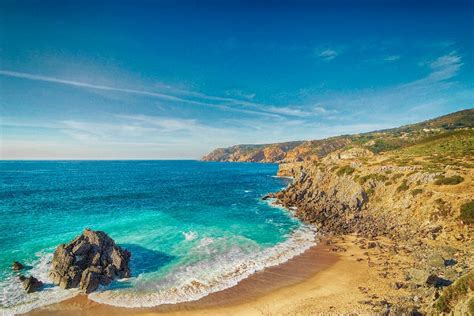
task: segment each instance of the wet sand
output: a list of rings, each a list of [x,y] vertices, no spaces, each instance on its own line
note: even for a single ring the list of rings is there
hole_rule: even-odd
[[[293,258],[283,264],[267,268],[248,277],[235,286],[225,290],[213,293],[197,301],[175,304],[170,304],[149,308],[123,308],[97,303],[88,299],[86,295],[80,295],[62,302],[54,304],[31,311],[27,315],[49,315],[53,314],[60,315],[97,315],[164,314],[215,314],[221,312],[228,314],[225,309],[231,309],[241,305],[249,304],[276,291],[302,283],[324,270],[329,268],[340,259],[335,253],[331,252],[325,242],[321,242],[300,255]]]
[[[353,314],[372,315],[382,297],[407,296],[406,289],[396,290],[390,284],[401,277],[381,277],[380,274],[384,268],[383,262],[396,259],[389,254],[377,248],[367,249],[358,245],[360,238],[352,234],[324,240],[304,253],[278,266],[268,268],[251,276],[232,288],[211,294],[197,301],[171,305],[163,305],[152,308],[121,308],[93,302],[83,295],[55,304],[33,310],[27,315],[181,315],[328,315]]]

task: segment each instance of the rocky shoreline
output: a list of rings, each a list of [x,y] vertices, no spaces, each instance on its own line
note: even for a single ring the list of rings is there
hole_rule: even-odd
[[[275,198],[279,204],[294,211],[296,217],[305,222],[315,225],[332,246],[332,251],[341,252],[346,250],[338,244],[349,236],[355,236],[354,243],[362,249],[372,249],[364,259],[377,273],[381,282],[386,282],[397,293],[378,293],[376,298],[369,296],[365,303],[371,311],[385,314],[450,313],[474,313],[474,276],[472,271],[474,248],[471,225],[461,222],[458,209],[472,198],[472,168],[459,168],[433,172],[417,166],[403,166],[387,163],[387,157],[376,155],[364,149],[356,148],[349,150],[336,152],[318,161],[280,164],[278,175],[294,177],[293,183],[283,190],[263,198]],[[463,178],[463,183],[454,185],[436,185],[440,175]],[[451,295],[460,281],[467,284],[467,289],[456,295]],[[364,288],[362,292],[370,293],[370,289]]]
[[[356,259],[366,261],[378,278],[371,288],[360,288],[366,296],[367,310],[384,314],[434,314],[447,313],[474,315],[474,241],[473,237],[474,227],[474,109],[471,108],[422,122],[390,129],[351,135],[344,135],[313,141],[256,145],[238,145],[227,148],[217,149],[202,158],[208,161],[238,161],[279,163],[278,175],[293,177],[293,183],[280,192],[270,194],[263,198],[275,198],[279,204],[294,211],[295,216],[305,222],[316,226],[321,234],[328,238],[334,251],[343,252],[348,243],[365,251],[366,257]],[[377,284],[386,284],[385,290]]]

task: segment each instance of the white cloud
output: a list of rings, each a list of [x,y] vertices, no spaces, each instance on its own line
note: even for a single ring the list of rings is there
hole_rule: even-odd
[[[123,88],[119,88],[89,83],[70,80],[66,80],[59,78],[52,77],[19,72],[3,70],[0,70],[0,75],[28,79],[32,80],[50,82],[63,84],[80,87],[102,90],[114,91],[152,96],[172,101],[179,101],[183,102],[188,101],[173,96],[164,94],[151,92],[142,90],[129,89]]]
[[[145,124],[151,127],[155,130],[163,132],[188,131],[193,131],[204,130],[210,128],[210,127],[200,124],[197,120],[193,119],[180,119],[176,118],[155,116],[141,115],[115,115],[115,117],[128,120],[136,123]]]
[[[253,93],[248,93],[243,91],[239,89],[232,89],[226,91],[225,94],[229,96],[241,98],[248,100],[251,100],[255,98],[257,94]]]
[[[384,58],[384,62],[385,61],[391,62],[399,60],[402,57],[399,55],[389,55],[391,56],[387,56]]]
[[[455,53],[457,52],[451,52],[450,54],[439,57],[435,61],[431,62],[430,67],[432,70],[431,74],[429,75],[427,79],[433,81],[440,81],[449,79],[455,76],[458,72],[463,64],[460,56]]]
[[[173,102],[210,107],[225,110],[235,111],[252,115],[257,115],[271,117],[283,115],[304,115],[297,110],[287,107],[281,107],[272,105],[253,102],[226,97],[212,96],[197,92],[175,89],[173,91],[188,97],[179,97],[174,95],[150,91],[125,88],[121,88],[71,80],[67,80],[59,78],[12,71],[4,70],[0,70],[0,75],[25,79],[63,84],[73,86],[91,89],[119,92],[158,98],[166,101]]]
[[[366,89],[344,93],[339,93],[311,100],[317,104],[327,104],[333,109],[339,110],[341,114],[325,117],[348,122],[377,120],[381,122],[392,122],[392,127],[426,118],[427,111],[431,111],[435,115],[448,105],[452,106],[460,100],[468,100],[472,103],[474,94],[465,89],[457,87],[454,79],[463,65],[462,58],[454,52],[442,55],[419,66],[428,67],[429,71],[424,77],[407,83],[375,89]]]
[[[326,61],[328,61],[332,60],[338,56],[339,54],[340,53],[332,49],[324,49],[326,50],[319,51],[317,54],[317,56]]]
[[[426,62],[419,65],[423,67],[428,65],[430,70],[429,74],[423,78],[400,86],[403,88],[408,87],[412,88],[416,88],[422,90],[436,90],[450,85],[447,81],[451,79],[457,75],[459,71],[463,64],[462,62],[462,58],[454,52],[449,53],[449,54],[441,56],[432,61]],[[436,89],[432,88],[436,85]]]
[[[51,132],[51,135],[61,134],[61,144],[45,143],[50,151],[37,157],[60,157],[66,153],[72,157],[132,158],[135,154],[143,158],[196,158],[214,148],[241,143],[262,143],[321,138],[343,134],[349,134],[396,126],[425,118],[428,112],[434,116],[463,91],[451,89],[455,83],[454,79],[463,65],[462,57],[454,51],[419,65],[429,72],[423,78],[406,83],[383,88],[362,90],[323,96],[325,88],[321,87],[307,94],[315,96],[306,100],[305,105],[274,105],[251,102],[256,96],[250,95],[246,98],[235,92],[227,97],[210,96],[205,94],[191,91],[173,89],[169,86],[159,88],[173,91],[174,95],[143,90],[125,89],[22,73],[0,70],[1,75],[58,83],[93,89],[121,92],[154,97],[167,101],[209,106],[225,110],[230,109],[249,114],[245,116],[228,115],[225,119],[213,121],[203,116],[201,121],[196,119],[173,117],[183,113],[171,113],[167,116],[155,116],[138,113],[117,115],[111,115],[92,121],[85,118],[64,120],[59,122],[43,122],[45,126],[35,126],[35,121],[25,122],[2,121],[1,125],[29,126],[33,128],[50,128],[64,132]],[[10,140],[5,148],[16,155],[7,157],[26,157],[28,149],[34,151],[43,146],[28,138],[29,143]],[[337,55],[327,52],[320,57],[334,59]],[[100,156],[106,146],[111,146],[107,156]],[[474,99],[473,92],[463,97]],[[393,56],[389,56],[392,61],[397,59]],[[240,100],[232,97],[243,97]]]

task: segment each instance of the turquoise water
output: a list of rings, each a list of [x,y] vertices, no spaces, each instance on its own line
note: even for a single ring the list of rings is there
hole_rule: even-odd
[[[233,285],[246,276],[267,266],[280,263],[305,250],[313,243],[314,233],[295,219],[285,210],[271,206],[260,199],[263,194],[276,191],[287,185],[287,180],[275,177],[277,164],[219,163],[187,161],[0,161],[1,201],[0,267],[1,309],[7,312],[23,311],[75,295],[76,290],[62,290],[50,284],[47,274],[52,253],[58,244],[70,241],[86,227],[107,232],[115,241],[132,252],[132,278],[115,282],[110,286],[90,295],[91,299],[108,304],[131,307],[148,306],[194,300],[210,293]],[[20,261],[31,267],[26,273],[37,276],[47,284],[43,291],[29,295],[24,294],[20,284],[10,268],[12,261]]]

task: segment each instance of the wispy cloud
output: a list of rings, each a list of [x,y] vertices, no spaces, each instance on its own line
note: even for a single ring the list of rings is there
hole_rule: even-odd
[[[300,116],[310,114],[303,112],[299,109],[288,106],[278,106],[253,102],[227,97],[212,96],[201,93],[179,89],[174,89],[174,91],[180,94],[180,97],[175,95],[156,92],[147,90],[143,90],[124,88],[102,85],[53,77],[5,70],[0,70],[0,75],[38,81],[50,82],[84,88],[125,93],[140,95],[157,98],[167,101],[215,108],[223,110],[228,110],[255,115],[271,116],[288,115]]]
[[[141,90],[130,89],[113,87],[109,86],[99,85],[91,83],[82,82],[46,76],[38,75],[27,73],[3,70],[0,70],[0,75],[6,76],[26,79],[40,81],[50,82],[64,84],[74,86],[94,89],[101,90],[113,91],[137,94],[156,97],[173,101],[187,102],[188,101],[180,98],[169,95],[158,93]]]
[[[455,79],[463,64],[462,57],[454,51],[427,61],[419,66],[428,69],[427,74],[422,78],[401,84],[375,89],[366,89],[318,97],[312,100],[317,104],[329,104],[331,109],[338,109],[341,113],[336,116],[336,120],[355,121],[360,120],[369,121],[375,119],[381,122],[392,122],[392,126],[400,125],[421,119],[426,118],[426,111],[429,107],[434,114],[439,111],[455,100],[473,100],[474,93],[470,91],[455,86]]]
[[[239,89],[230,89],[230,90],[225,91],[226,95],[234,97],[242,98],[247,100],[251,100],[255,98],[257,94],[253,93],[247,93]]]
[[[384,61],[391,62],[397,61],[402,57],[399,55],[388,55],[390,56],[385,56],[387,57],[383,58]]]
[[[420,79],[406,84],[401,86],[402,88],[407,87],[416,87],[420,88],[429,89],[433,88],[435,84],[442,84],[456,76],[463,65],[461,56],[460,56],[454,51],[448,54],[443,55],[435,59],[421,64],[422,67],[428,65],[429,69],[428,75]]]
[[[195,132],[207,130],[211,129],[218,130],[200,123],[195,119],[182,119],[169,117],[153,116],[145,115],[139,114],[141,115],[115,115],[116,118],[128,120],[132,122],[141,124],[145,124],[150,127],[157,131],[164,132],[187,131]]]
[[[461,58],[457,53],[453,51],[449,54],[440,57],[430,63],[430,67],[432,71],[426,79],[432,81],[440,81],[449,79],[455,76],[458,72],[463,64]]]
[[[333,49],[328,49],[330,48],[320,51],[317,51],[316,53],[317,57],[321,58],[321,59],[326,61],[330,61],[337,57],[339,54],[339,52]]]

